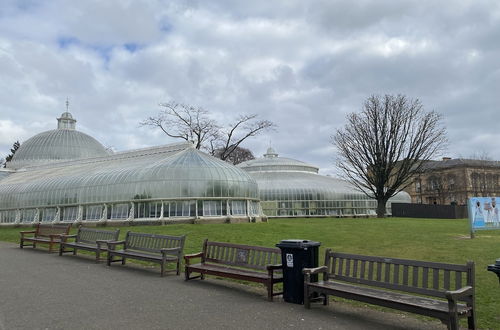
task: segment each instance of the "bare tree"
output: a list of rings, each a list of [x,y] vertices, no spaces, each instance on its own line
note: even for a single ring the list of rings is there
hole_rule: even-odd
[[[226,161],[231,163],[234,165],[250,160],[255,159],[255,158],[252,152],[248,149],[241,147],[236,147],[230,155],[225,159]],[[224,150],[222,149],[217,149],[213,152],[213,156],[218,157],[216,158],[221,158],[221,156],[220,156]]]
[[[232,154],[239,148],[240,144],[248,138],[258,135],[262,131],[275,128],[275,124],[268,120],[257,120],[257,114],[250,115],[241,115],[236,121],[221,129],[219,136],[211,142],[211,155],[216,155],[215,150],[219,150],[218,157],[223,160],[229,159]]]
[[[251,137],[255,136],[268,129],[274,129],[276,125],[272,122],[267,120],[259,120],[257,114],[247,115],[242,115],[234,122],[227,125],[221,125],[209,117],[209,112],[199,107],[171,102],[159,104],[164,108],[156,117],[150,117],[139,124],[142,126],[150,126],[161,129],[164,133],[170,137],[183,139],[187,141],[194,141],[196,149],[205,149],[211,154],[223,160],[233,162],[231,155],[239,150],[241,143]]]
[[[412,182],[411,177],[415,174],[421,172],[422,168],[426,161],[437,155],[446,146],[446,131],[442,124],[442,117],[434,111],[424,112],[423,107],[418,99],[409,99],[403,95],[387,95],[383,96],[371,96],[366,100],[361,113],[352,113],[347,116],[347,123],[344,128],[337,130],[331,141],[337,147],[339,155],[338,165],[347,179],[356,187],[368,196],[377,200],[377,217],[384,217],[388,200]]]
[[[151,126],[161,129],[164,133],[170,137],[183,139],[187,141],[192,141],[195,145],[195,149],[200,149],[208,142],[218,138],[220,128],[215,121],[208,117],[208,111],[200,107],[195,107],[188,105],[171,102],[169,103],[161,103],[160,106],[164,108],[157,116],[148,118],[140,123],[141,126]]]

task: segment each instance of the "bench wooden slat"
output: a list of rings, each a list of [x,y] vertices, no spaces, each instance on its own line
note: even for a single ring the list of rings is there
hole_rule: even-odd
[[[399,274],[400,276],[399,271],[400,273],[399,268],[400,265],[399,264],[395,264],[394,266],[393,279],[393,283],[395,284],[399,284]]]
[[[418,286],[419,272],[419,267],[417,266],[413,266],[412,279],[412,284],[415,288],[416,287]]]
[[[403,268],[403,285],[407,286],[409,282],[409,267],[408,265],[404,265]]]
[[[377,267],[376,265],[377,270],[376,279],[377,281],[381,281],[382,279],[382,263],[381,261],[377,261],[376,263]]]
[[[456,290],[462,287],[462,272],[455,272],[455,290]]]
[[[433,289],[438,290],[439,288],[439,268],[433,268]]]
[[[390,282],[390,278],[391,264],[385,263],[384,264],[385,271],[384,276],[384,281],[389,283]]]
[[[445,270],[444,273],[444,287],[446,290],[450,290],[450,272],[449,270]]]

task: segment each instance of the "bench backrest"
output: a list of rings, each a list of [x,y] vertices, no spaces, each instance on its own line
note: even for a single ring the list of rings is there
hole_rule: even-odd
[[[181,253],[183,249],[186,235],[179,236],[159,235],[156,234],[138,233],[128,231],[126,235],[125,242],[125,249],[135,250],[153,253],[160,253],[161,248],[179,248]]]
[[[233,266],[253,269],[258,270],[266,270],[266,265],[277,265],[281,264],[281,250],[277,248],[272,248],[220,242],[211,242],[205,239],[203,249],[205,262],[229,265]]]
[[[66,235],[68,234],[71,227],[71,224],[65,225],[56,225],[42,224],[38,223],[35,230],[36,231],[34,236],[37,237],[48,237],[51,235]]]
[[[460,289],[465,286],[474,286],[474,262],[469,262],[464,265],[420,261],[412,260],[350,254],[333,252],[328,248],[325,257],[325,264],[328,268],[328,273],[325,280],[330,279],[362,284],[437,297],[443,297],[444,291]]]
[[[112,230],[114,231],[106,230],[100,230],[92,228],[79,227],[76,238],[76,242],[81,243],[86,243],[95,244],[97,240],[111,240],[115,241],[119,239],[118,238],[120,230]]]

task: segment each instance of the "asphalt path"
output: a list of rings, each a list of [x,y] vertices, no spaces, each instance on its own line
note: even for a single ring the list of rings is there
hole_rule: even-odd
[[[124,266],[118,264],[108,267],[104,263],[98,264],[89,256],[74,256],[68,254],[61,257],[54,253],[49,254],[44,247],[20,249],[16,244],[0,242],[0,330],[29,329],[260,329],[427,329],[446,329],[439,321],[427,321],[403,314],[381,311],[363,307],[354,307],[350,304],[341,302],[331,302],[330,306],[314,305],[308,311],[301,305],[287,303],[279,298],[274,302],[268,302],[264,288],[211,278],[185,282],[182,276],[169,275],[160,278],[158,268],[129,263]]]

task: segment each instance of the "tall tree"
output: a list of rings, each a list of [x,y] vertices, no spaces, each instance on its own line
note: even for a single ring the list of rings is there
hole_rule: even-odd
[[[377,217],[385,217],[386,205],[388,200],[412,182],[410,178],[415,174],[420,172],[425,162],[438,155],[446,146],[446,131],[442,123],[442,117],[434,111],[425,112],[421,103],[418,99],[409,99],[403,95],[393,95],[377,96],[373,95],[366,100],[360,113],[352,113],[347,116],[347,124],[342,128],[337,130],[332,139],[332,143],[336,146],[339,155],[338,165],[345,176],[353,185],[368,196],[377,200]]]
[[[232,162],[231,155],[240,151],[240,145],[249,138],[257,135],[266,130],[273,129],[277,126],[269,120],[259,120],[257,114],[247,115],[241,115],[233,122],[227,125],[221,124],[210,118],[208,111],[200,107],[196,107],[189,105],[171,102],[159,104],[164,109],[156,116],[150,117],[140,123],[141,126],[149,126],[161,129],[168,137],[183,139],[187,141],[193,141],[196,149],[204,149],[218,158]]]
[[[7,162],[11,161],[14,155],[21,145],[19,141],[16,141],[13,145],[11,149],[10,148],[11,153],[5,157],[5,164],[4,162],[3,167],[6,167]]]

